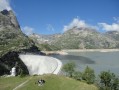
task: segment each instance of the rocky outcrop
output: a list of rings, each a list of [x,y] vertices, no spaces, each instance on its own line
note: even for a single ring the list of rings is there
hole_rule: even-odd
[[[6,26],[4,27],[9,27],[7,28],[12,27],[13,27],[17,29],[21,27],[20,26],[17,20],[15,15],[14,14],[12,10],[8,11],[6,10],[2,10],[4,11],[1,11],[0,15],[1,19],[0,17],[0,23],[1,27],[0,28]]]

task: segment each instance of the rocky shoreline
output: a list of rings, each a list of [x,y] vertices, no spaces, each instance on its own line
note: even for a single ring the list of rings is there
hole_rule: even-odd
[[[119,49],[69,49],[67,50],[61,50],[64,52],[93,52],[97,51],[102,52],[110,52],[119,51]]]
[[[48,56],[49,55],[57,55],[55,54],[62,55],[68,55],[68,53],[64,51],[41,51],[44,53]]]
[[[68,55],[68,52],[96,52],[94,51],[101,52],[112,52],[119,51],[119,49],[64,49],[66,50],[56,51],[41,51],[47,55],[45,56],[54,55]]]

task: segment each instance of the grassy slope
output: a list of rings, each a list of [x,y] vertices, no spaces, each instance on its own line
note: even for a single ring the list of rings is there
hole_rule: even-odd
[[[74,80],[70,78],[62,77],[64,76],[49,75],[44,75],[42,76],[32,76],[32,80],[31,78],[30,81],[24,85],[22,85],[24,86],[18,89],[19,90],[98,90],[97,87],[96,87],[93,85],[89,85],[85,83]],[[12,90],[8,88],[7,89],[5,84],[7,84],[7,87],[9,84],[9,88],[11,84],[11,88],[15,86],[14,84],[22,81],[21,80],[21,79],[17,77],[15,78],[8,78],[8,80],[10,80],[9,79],[13,81],[4,81],[6,80],[2,79],[0,81],[0,90]],[[39,86],[36,84],[34,83],[37,82],[40,78],[41,80],[41,78],[45,80],[46,82],[43,86]],[[26,78],[23,78],[24,81]],[[17,87],[17,84],[16,85]]]
[[[6,77],[1,78],[0,76],[0,90],[11,90],[20,84],[28,79],[30,77],[19,78],[21,77],[10,77],[4,78]]]

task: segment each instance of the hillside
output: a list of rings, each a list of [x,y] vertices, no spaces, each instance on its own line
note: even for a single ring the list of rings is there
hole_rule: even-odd
[[[51,46],[51,50],[53,50],[52,46],[56,47],[55,48],[54,51],[57,47],[57,49],[108,49],[119,48],[119,32],[117,31],[115,31],[103,33],[98,32],[97,30],[89,27],[87,28],[83,28],[73,27],[73,28],[67,31],[62,34],[58,35],[55,35],[55,37],[51,39],[46,39],[46,38],[45,34],[44,37],[39,37],[39,36],[38,34],[36,38],[36,33],[35,35],[31,35],[30,38],[34,40],[35,42],[36,40],[37,46],[43,45],[45,46],[47,45],[46,49],[47,47],[50,48]],[[44,39],[48,41],[46,42],[44,42]],[[40,38],[40,42],[39,40]],[[41,40],[42,38],[42,42]]]
[[[18,51],[24,49],[28,49],[34,45],[34,43],[24,34],[22,32],[20,28],[20,26],[17,20],[15,15],[14,15],[13,11],[9,10],[11,11],[4,10],[0,12],[0,56],[1,56],[10,51]]]
[[[53,44],[51,44],[57,40],[57,39],[61,37],[61,34],[45,35],[39,34],[34,34],[36,33],[29,35],[28,37],[32,40],[33,40],[35,44],[40,50],[45,50],[43,51],[47,50],[50,51],[54,50],[58,50],[61,49]]]
[[[38,52],[39,54],[39,51],[37,47],[35,46],[33,41],[29,39],[26,35],[22,33],[20,26],[17,20],[15,15],[14,15],[13,11],[4,10],[0,12],[0,75],[9,74],[10,74],[10,71],[12,67],[16,66],[18,74],[27,74],[29,73],[25,65],[19,58],[19,53],[22,52],[22,53],[27,52],[33,52],[37,53]]]
[[[89,85],[85,83],[78,81],[75,80],[67,77],[62,76],[50,75],[44,75],[40,76],[33,76],[25,78],[13,77],[15,78],[10,77],[12,78],[0,78],[0,90],[11,90],[19,85],[19,84],[24,82],[27,78],[32,78],[30,79],[29,80],[29,81],[19,88],[16,90],[98,90],[96,86],[92,85]],[[43,86],[39,86],[36,84],[34,83],[36,82],[40,79],[44,79],[46,82]],[[14,83],[12,83],[10,82],[14,81]],[[1,86],[2,84],[2,88]]]

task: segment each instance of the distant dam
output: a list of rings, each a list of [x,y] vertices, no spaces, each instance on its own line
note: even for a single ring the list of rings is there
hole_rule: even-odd
[[[39,75],[51,73],[54,74],[58,74],[60,71],[62,64],[58,59],[51,57],[38,55],[26,54],[20,54],[19,57],[24,63],[26,65],[30,75],[35,75],[35,74]]]

